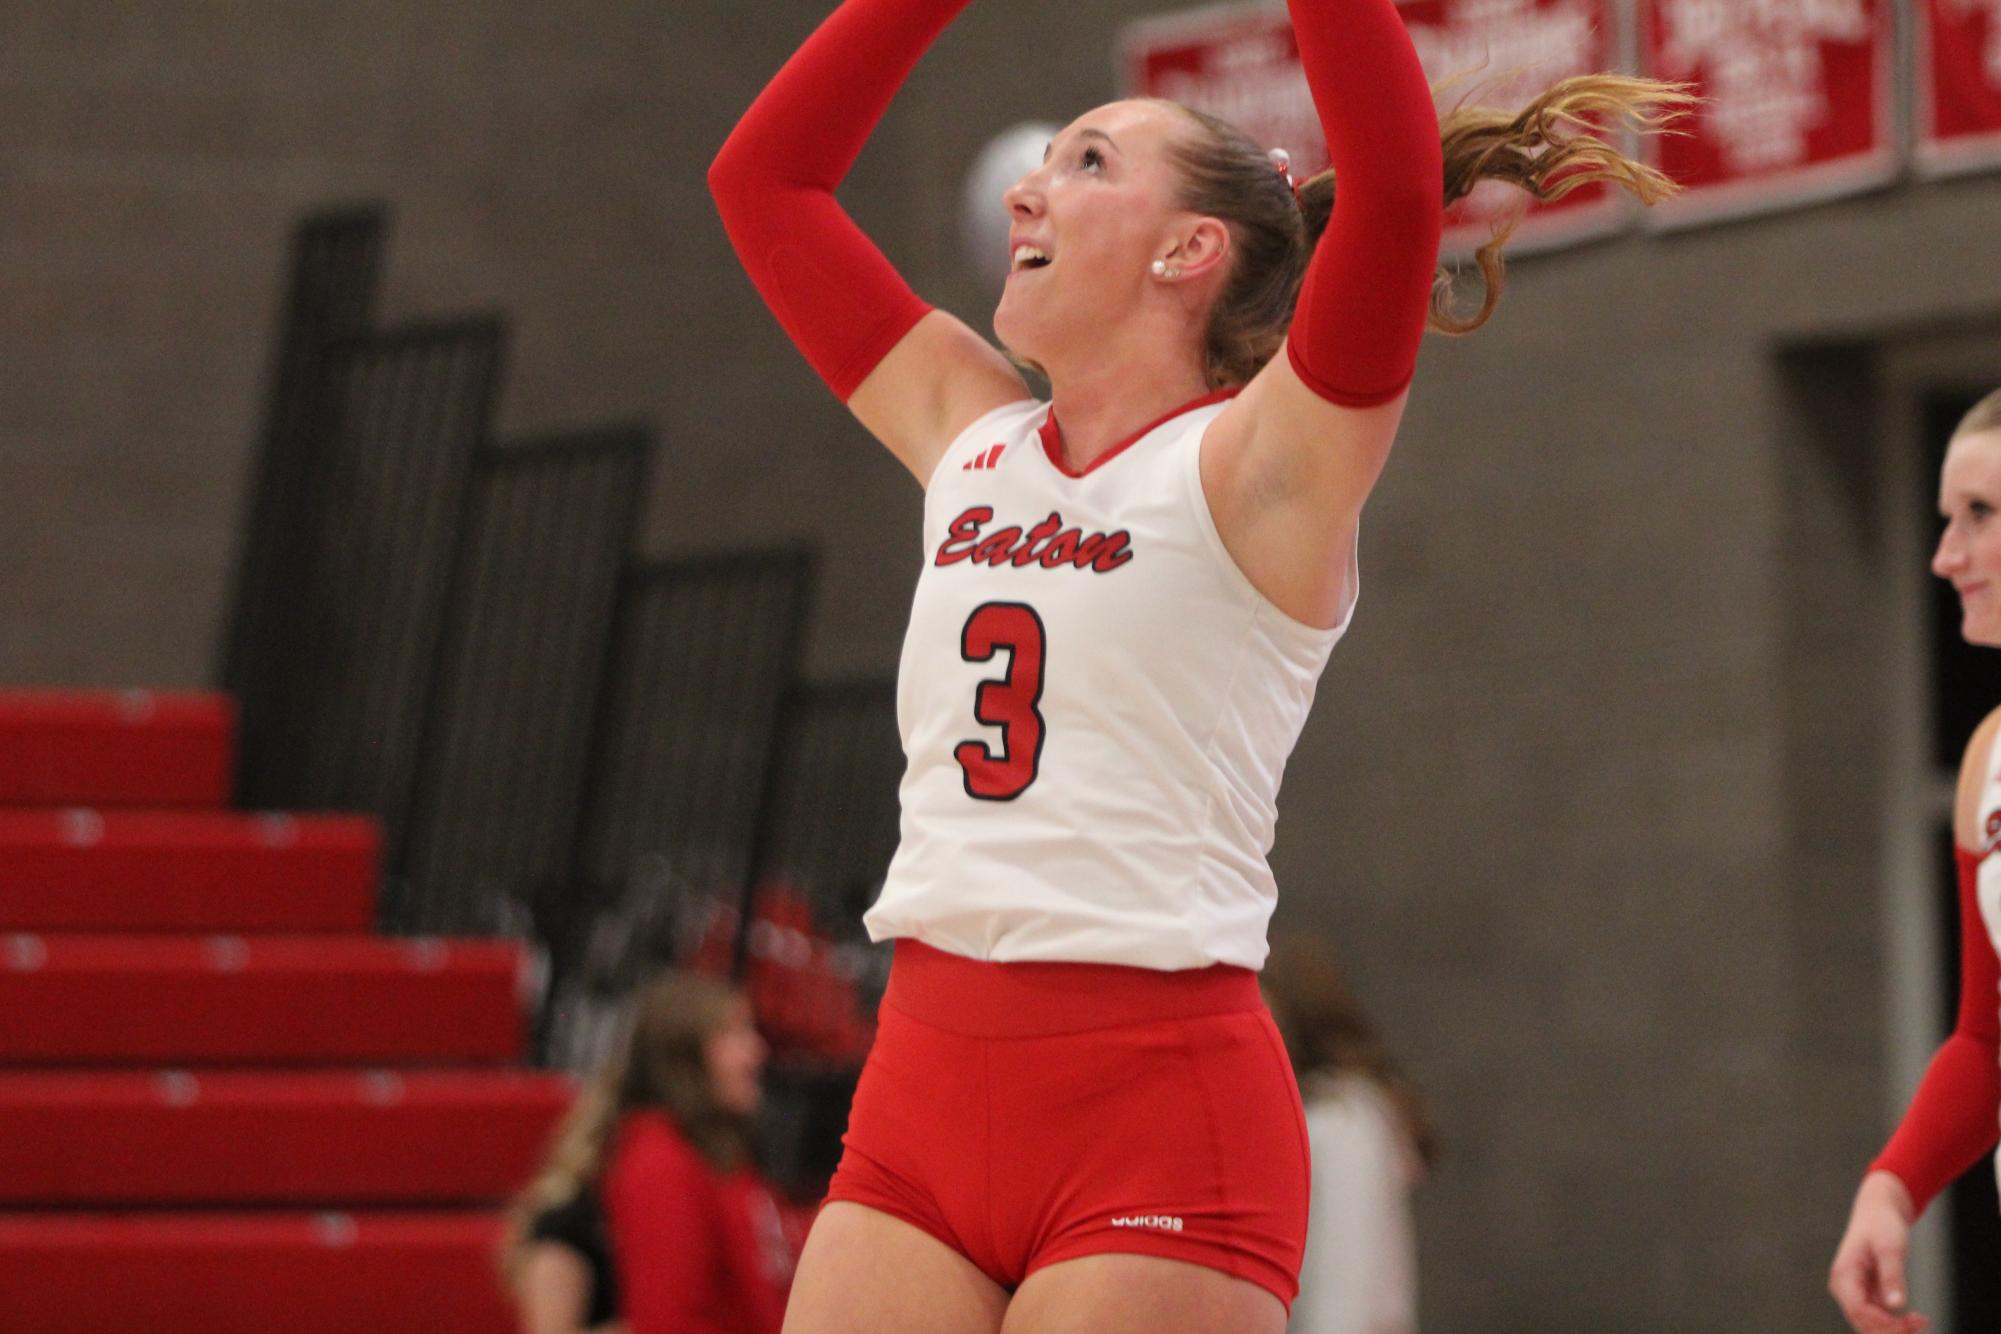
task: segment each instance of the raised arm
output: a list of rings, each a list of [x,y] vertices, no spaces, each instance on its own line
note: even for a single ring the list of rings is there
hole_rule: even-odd
[[[1443,165],[1437,118],[1427,80],[1392,0],[1289,0],[1305,75],[1324,128],[1335,178],[1336,206],[1307,270],[1284,355],[1260,372],[1204,444],[1204,482],[1220,528],[1244,572],[1281,607],[1301,618],[1329,625],[1343,614],[1350,593],[1343,575],[1359,512],[1388,455],[1424,332],[1443,219]]]
[[[930,309],[837,203],[834,192],[920,56],[965,6],[968,0],[847,0],[805,43],[746,112],[709,170],[710,187],[739,259],[776,318],[825,383],[923,481],[951,436],[938,435],[1026,392],[1004,358],[959,321]]]
[[[1289,368],[1321,401],[1349,408],[1371,408],[1397,399],[1410,384],[1426,319],[1443,221],[1443,162],[1438,123],[1428,82],[1392,0],[1289,0],[1302,64],[1325,133],[1337,191],[1335,207],[1304,279],[1287,346]]]

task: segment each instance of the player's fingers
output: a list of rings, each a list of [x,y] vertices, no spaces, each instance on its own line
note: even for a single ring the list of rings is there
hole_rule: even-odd
[[[1865,1311],[1872,1306],[1868,1291],[1866,1254],[1862,1251],[1844,1247],[1830,1268],[1828,1290],[1852,1328],[1867,1334],[1874,1332],[1864,1330]]]
[[[1878,1327],[1885,1334],[1921,1334],[1930,1324],[1928,1318],[1914,1313],[1900,1315],[1883,1312],[1879,1317]],[[1876,1334],[1872,1329],[1868,1334]]]
[[[1897,1327],[1898,1318],[1875,1304],[1866,1300],[1854,1308],[1845,1312],[1856,1334],[1901,1334]]]
[[[1901,1247],[1886,1245],[1879,1248],[1875,1254],[1876,1292],[1884,1306],[1891,1311],[1900,1313],[1904,1310],[1907,1299],[1904,1268],[1905,1256]]]
[[[1851,1326],[1860,1334],[1921,1334],[1931,1323],[1926,1317],[1913,1313],[1898,1313],[1890,1311],[1874,1301],[1865,1299],[1855,1311],[1848,1313]]]
[[[1874,1302],[1865,1301],[1851,1317],[1851,1322],[1858,1334],[1904,1334],[1902,1327],[1904,1318],[1886,1310]]]
[[[1920,1334],[1930,1322],[1922,1315],[1901,1313],[1886,1307],[1881,1299],[1878,1277],[1873,1258],[1864,1247],[1840,1255],[1830,1270],[1829,1290],[1850,1326],[1858,1334]]]

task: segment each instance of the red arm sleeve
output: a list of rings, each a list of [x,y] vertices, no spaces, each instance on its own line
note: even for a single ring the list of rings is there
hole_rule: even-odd
[[[621,1128],[603,1183],[603,1196],[624,1311],[631,1334],[727,1334],[730,1327],[717,1321],[726,1299],[717,1289],[724,1270],[716,1195],[711,1171],[695,1151],[665,1119],[651,1113],[631,1114]]]
[[[929,309],[836,202],[833,193],[918,59],[969,0],[847,0],[789,61],[739,122],[709,171],[709,185],[739,259],[771,310],[818,374],[843,402]]]
[[[1977,894],[1978,859],[1961,847],[1957,849],[1962,944],[1960,1002],[1955,1029],[1935,1055],[1904,1118],[1872,1169],[1890,1171],[1905,1184],[1919,1213],[1947,1185],[1993,1148],[2001,1137],[1996,1118],[2001,1117],[2001,967],[1980,911]]]
[[[1438,123],[1429,85],[1393,0],[1288,0],[1304,72],[1325,131],[1336,182],[1336,206],[1304,279],[1288,342],[1291,364],[1304,383],[1326,400],[1362,408],[1392,400],[1409,385],[1424,329],[1443,222],[1443,165]]]

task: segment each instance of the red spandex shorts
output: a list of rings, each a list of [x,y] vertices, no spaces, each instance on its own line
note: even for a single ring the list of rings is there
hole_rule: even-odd
[[[1251,971],[1230,966],[1175,973],[1100,964],[979,962],[899,939],[875,1042],[860,1079],[829,1200],[869,1206],[923,1229],[1010,1290],[1044,1266],[1092,1253],[1136,1253],[1186,1261],[1256,1283],[1290,1306],[1296,1294],[1307,1220],[1309,1168],[1303,1113],[1292,1071]]]

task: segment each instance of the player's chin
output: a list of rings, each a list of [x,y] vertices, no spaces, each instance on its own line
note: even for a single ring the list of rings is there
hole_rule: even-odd
[[[1020,299],[1010,286],[1004,289],[995,307],[992,324],[995,335],[1005,346],[1014,347],[1021,334],[1024,317]]]
[[[1962,626],[1962,636],[1966,642],[1978,647],[2001,648],[2001,610],[1984,607],[1966,606],[1963,611]]]

